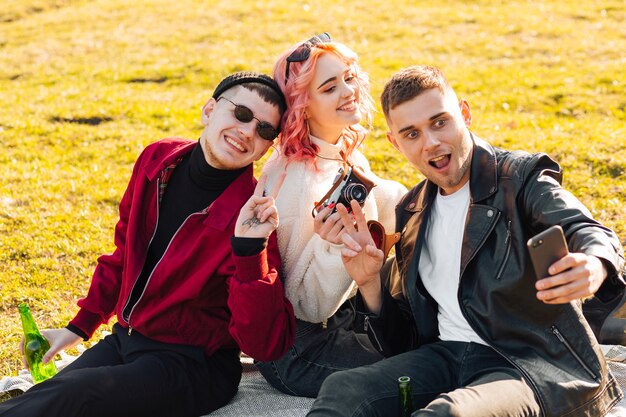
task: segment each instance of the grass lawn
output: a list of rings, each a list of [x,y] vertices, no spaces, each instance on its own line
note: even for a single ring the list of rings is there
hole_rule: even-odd
[[[237,69],[270,72],[275,58],[290,44],[325,30],[358,52],[363,68],[370,73],[373,95],[377,100],[385,82],[399,68],[420,63],[441,66],[457,90],[473,107],[473,131],[497,146],[546,152],[565,167],[565,185],[590,208],[595,217],[614,229],[626,245],[626,11],[623,0],[574,1],[414,1],[369,0],[337,2],[146,0],[0,0],[0,323],[0,375],[16,374],[21,367],[17,347],[21,332],[16,304],[27,300],[41,328],[64,326],[76,311],[76,300],[86,293],[97,256],[113,250],[113,230],[117,217],[117,205],[129,178],[134,160],[146,145],[165,136],[199,137],[200,110],[221,78]],[[375,171],[410,187],[422,179],[385,140],[385,120],[379,112],[365,149]]]

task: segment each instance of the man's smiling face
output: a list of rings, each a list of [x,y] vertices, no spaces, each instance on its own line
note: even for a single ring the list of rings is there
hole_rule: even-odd
[[[235,105],[226,100],[215,101],[212,97],[203,108],[205,128],[202,132],[200,141],[207,163],[215,168],[232,170],[244,167],[261,158],[274,142],[259,137],[256,127],[259,122],[255,118],[246,123],[237,120],[234,114]],[[261,98],[258,93],[249,90],[241,86],[235,86],[224,93],[223,96],[234,103],[248,107],[259,120],[266,121],[275,127],[279,126],[281,116],[278,107],[268,103]]]
[[[388,139],[423,175],[440,187],[442,194],[447,195],[459,190],[469,179],[473,144],[468,128],[471,122],[471,116],[468,103],[464,100],[459,100],[450,88],[444,93],[435,88],[424,91],[417,96],[390,109],[387,122],[390,128]]]

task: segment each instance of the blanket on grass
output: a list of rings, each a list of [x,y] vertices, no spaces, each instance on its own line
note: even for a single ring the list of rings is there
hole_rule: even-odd
[[[250,358],[242,358],[243,374],[238,393],[228,405],[203,417],[304,417],[312,404],[314,399],[290,396],[282,393],[270,386],[256,369]],[[626,346],[616,345],[601,345],[612,373],[617,380],[624,393],[626,394]],[[18,376],[10,377],[3,377],[0,381],[0,399],[20,394],[33,385],[31,377],[27,370],[22,370]],[[616,405],[606,417],[626,417],[626,397]],[[73,358],[64,354],[56,363],[60,369],[67,365]]]

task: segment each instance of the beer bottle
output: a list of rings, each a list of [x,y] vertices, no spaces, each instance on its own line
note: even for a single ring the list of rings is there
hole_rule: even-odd
[[[53,359],[46,364],[42,364],[42,356],[49,350],[50,346],[49,342],[41,335],[26,303],[22,303],[18,307],[22,323],[24,335],[24,354],[30,370],[34,383],[40,382],[53,376],[57,373],[57,369]]]
[[[410,417],[413,411],[415,410],[413,402],[411,379],[407,376],[402,376],[398,378],[398,417]]]

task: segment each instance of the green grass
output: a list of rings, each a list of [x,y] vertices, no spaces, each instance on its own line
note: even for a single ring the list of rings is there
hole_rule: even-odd
[[[430,2],[369,0],[336,2],[221,1],[0,0],[0,296],[0,375],[14,374],[21,368],[17,347],[21,332],[16,307],[20,301],[28,301],[41,328],[63,326],[76,313],[76,300],[86,293],[97,255],[113,250],[113,230],[117,216],[117,204],[128,181],[134,160],[144,146],[164,136],[198,137],[200,109],[221,77],[239,69],[270,72],[275,59],[289,44],[326,30],[359,53],[362,66],[371,75],[373,96],[377,99],[386,80],[399,68],[424,62],[442,67],[460,95],[469,100],[473,111],[473,132],[499,146],[546,152],[559,161],[565,169],[565,185],[626,243],[626,64],[626,13],[623,1],[464,1]],[[409,187],[422,178],[386,143],[384,118],[378,113],[365,150],[379,175],[399,180]]]

